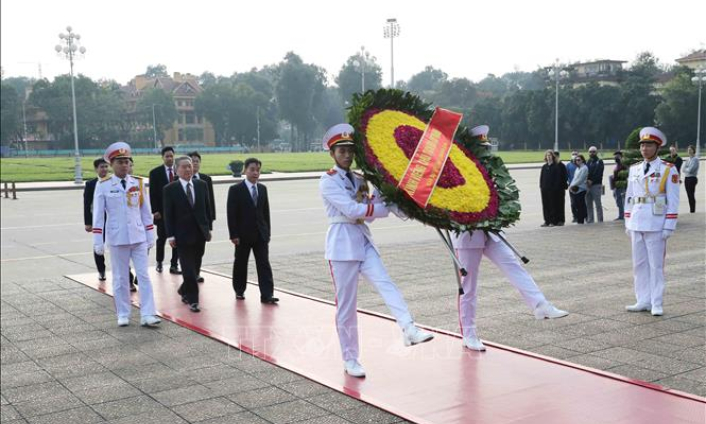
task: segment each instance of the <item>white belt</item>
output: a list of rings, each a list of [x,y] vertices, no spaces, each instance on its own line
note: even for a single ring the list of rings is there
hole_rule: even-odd
[[[664,195],[660,195],[656,196],[638,197],[634,197],[630,199],[630,202],[634,204],[643,203],[655,203],[655,199],[658,197],[664,197]]]
[[[329,224],[362,224],[362,222],[358,222],[358,220],[353,220],[341,215],[342,216],[339,216],[329,217]]]

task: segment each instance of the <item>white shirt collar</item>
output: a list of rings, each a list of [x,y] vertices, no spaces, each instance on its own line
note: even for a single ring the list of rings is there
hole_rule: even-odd
[[[183,189],[186,190],[186,187],[188,183],[192,183],[191,184],[193,188],[193,184],[191,180],[185,180],[180,177],[179,176],[179,181],[181,184]]]
[[[247,179],[244,179],[244,181],[246,184],[248,188],[248,191],[252,191],[252,187],[257,185],[252,183]]]

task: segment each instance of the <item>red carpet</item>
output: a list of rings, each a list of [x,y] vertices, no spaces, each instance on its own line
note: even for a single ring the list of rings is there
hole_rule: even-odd
[[[400,329],[388,317],[361,311],[359,318],[362,358],[368,377],[364,379],[350,378],[343,373],[334,319],[335,308],[330,303],[282,291],[275,293],[281,300],[278,306],[260,305],[258,287],[249,285],[245,301],[235,301],[230,279],[210,273],[204,275],[207,281],[201,285],[201,314],[191,313],[176,293],[178,277],[152,272],[157,307],[164,318],[220,341],[411,421],[421,423],[562,423],[673,423],[705,424],[706,420],[706,399],[683,393],[670,391],[653,385],[488,343],[488,351],[483,353],[464,350],[457,335],[438,332],[432,342],[408,348],[403,347]],[[76,281],[110,294],[111,283],[99,283],[95,273],[67,276]]]

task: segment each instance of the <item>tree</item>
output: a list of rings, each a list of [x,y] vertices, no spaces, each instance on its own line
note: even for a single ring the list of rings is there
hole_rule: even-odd
[[[455,78],[450,80],[444,80],[438,84],[434,95],[430,96],[433,103],[441,107],[450,107],[463,110],[471,108],[477,102],[478,98],[476,87],[471,81],[465,78]]]
[[[478,91],[484,95],[502,98],[506,93],[508,91],[507,82],[504,80],[495,76],[494,74],[488,74],[484,79],[477,83],[476,87]]]
[[[156,121],[157,136],[159,140],[164,140],[165,132],[172,128],[174,123],[179,117],[172,94],[165,91],[159,88],[153,88],[144,92],[138,101],[136,107],[136,116],[139,121],[149,126],[153,126],[153,119],[152,110],[154,106],[154,121]]]
[[[686,144],[691,144],[696,137],[698,101],[698,86],[694,85],[691,80],[693,72],[687,68],[675,69],[676,77],[667,83],[663,91],[663,102],[658,105],[656,111],[657,122],[668,137],[670,144],[680,141],[680,147],[684,148]],[[706,122],[706,108],[702,108],[701,123]]]
[[[306,150],[307,140],[313,132],[316,124],[313,113],[314,108],[324,91],[326,79],[323,69],[311,64],[305,64],[300,57],[290,51],[279,65],[278,79],[275,88],[275,93],[279,107],[280,116],[292,125],[292,144],[295,151]]]
[[[358,53],[349,57],[346,62],[341,68],[335,79],[339,91],[340,97],[344,102],[350,100],[353,93],[360,93],[362,88],[362,75],[364,75],[365,83],[365,90],[378,90],[382,85],[382,69],[377,62],[375,57],[371,56],[366,51],[365,54]]]
[[[423,71],[416,74],[411,77],[407,85],[407,90],[416,93],[425,98],[425,93],[433,90],[437,90],[438,86],[447,80],[448,76],[446,73],[441,70],[433,68],[432,66],[427,66]]]
[[[160,77],[165,77],[169,76],[166,65],[160,64],[155,65],[148,65],[144,75],[151,78]]]
[[[118,140],[126,135],[127,131],[124,112],[124,103],[121,98],[118,85],[114,82],[107,82],[101,85],[82,75],[77,75],[75,79],[75,86],[77,117],[78,135],[80,148],[97,147],[104,147],[106,143]],[[41,80],[34,84],[32,92],[29,98],[29,103],[41,109],[47,114],[48,122],[48,129],[58,143],[57,147],[65,148],[73,145],[73,120],[71,90],[71,79],[69,75],[63,75],[56,77],[51,83],[47,80]]]
[[[13,86],[7,84],[3,81],[0,87],[0,96],[1,100],[0,109],[0,141],[3,146],[7,145],[15,139],[20,129],[20,124],[19,117],[21,109],[21,103],[17,92]]]
[[[623,112],[623,119],[621,127],[621,132],[625,135],[637,127],[648,126],[653,125],[655,118],[655,110],[657,105],[660,101],[659,97],[653,93],[653,88],[657,75],[661,72],[658,66],[657,61],[651,53],[644,52],[639,54],[633,66],[625,73],[624,81],[621,85],[621,109]]]

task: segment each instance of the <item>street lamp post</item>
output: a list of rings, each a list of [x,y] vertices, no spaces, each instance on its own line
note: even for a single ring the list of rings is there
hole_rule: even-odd
[[[74,79],[74,58],[84,55],[86,50],[83,46],[79,47],[78,42],[81,38],[79,34],[72,32],[71,26],[66,26],[67,34],[61,33],[58,37],[63,41],[64,45],[56,45],[55,49],[58,54],[68,59],[70,63],[70,75],[72,99],[73,119],[74,144],[75,150],[75,184],[83,184],[83,182],[77,128],[77,118]]]
[[[159,149],[159,147],[157,137],[156,119],[155,108],[156,104],[152,104],[151,109],[152,109],[153,127],[153,136],[155,147],[155,149]]]
[[[559,71],[559,64],[558,59],[555,63],[554,68],[548,72],[549,77],[555,79],[555,132],[554,151],[559,151],[559,125],[558,127],[559,119],[559,82],[560,78],[565,78],[569,74],[564,70]]]
[[[365,66],[366,58],[365,47],[361,46],[360,60],[356,59],[352,63],[360,70],[361,74],[361,93],[365,93]]]
[[[387,23],[384,29],[384,37],[390,39],[391,43],[391,82],[390,87],[394,88],[395,84],[394,83],[394,38],[398,37],[400,33],[400,27],[395,18],[387,19]]]
[[[696,157],[700,157],[700,149],[701,141],[700,143],[701,123],[701,111],[702,87],[705,80],[706,82],[706,69],[701,68],[695,71],[695,75],[692,79],[693,82],[697,83],[699,88],[698,95],[697,118],[696,152],[695,153]]]

